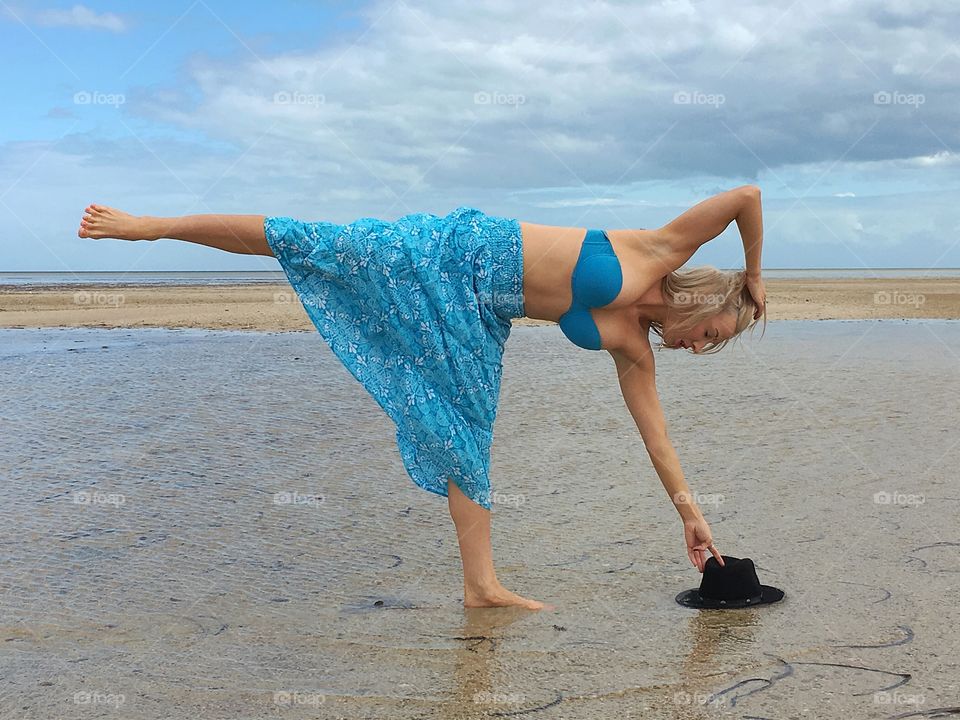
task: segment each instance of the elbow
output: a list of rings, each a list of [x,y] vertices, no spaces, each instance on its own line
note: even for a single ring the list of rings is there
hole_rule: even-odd
[[[666,433],[659,433],[655,436],[644,441],[647,452],[650,457],[654,461],[667,455],[674,450],[671,441]]]

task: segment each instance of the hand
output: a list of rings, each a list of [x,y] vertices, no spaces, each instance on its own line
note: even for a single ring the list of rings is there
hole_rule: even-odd
[[[684,521],[684,534],[688,557],[693,565],[695,565],[702,574],[706,560],[706,555],[708,551],[715,557],[720,565],[724,565],[721,554],[713,544],[712,536],[709,526],[703,517],[696,519]]]
[[[766,304],[764,284],[760,276],[751,277],[747,275],[746,286],[756,306],[755,312],[753,318],[755,320],[760,318]]]

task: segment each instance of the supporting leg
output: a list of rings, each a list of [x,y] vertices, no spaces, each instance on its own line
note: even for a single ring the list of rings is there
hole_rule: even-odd
[[[493,563],[491,537],[491,513],[468,498],[453,481],[448,481],[448,502],[450,513],[456,527],[464,574],[464,603],[466,607],[519,606],[534,610],[545,608],[543,603],[522,597],[505,589],[497,579]]]
[[[176,239],[208,246],[234,253],[273,256],[263,230],[264,215],[203,214],[169,218],[146,216],[134,216],[116,209],[100,205],[90,205],[86,210],[78,233],[78,237],[136,240]]]

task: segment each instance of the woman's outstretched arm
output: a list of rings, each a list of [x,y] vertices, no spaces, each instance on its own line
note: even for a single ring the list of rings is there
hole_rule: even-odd
[[[710,529],[685,480],[676,451],[667,433],[666,423],[656,388],[654,357],[648,341],[636,341],[634,347],[610,350],[615,362],[623,398],[636,423],[652,463],[666,491],[682,519],[688,558],[702,573],[708,553],[713,554],[722,565],[721,555],[714,545]]]
[[[86,210],[77,236],[96,239],[105,238],[140,240],[175,239],[203,245],[234,253],[273,256],[264,233],[264,215],[199,214],[176,217],[135,216],[107,206],[91,204]]]

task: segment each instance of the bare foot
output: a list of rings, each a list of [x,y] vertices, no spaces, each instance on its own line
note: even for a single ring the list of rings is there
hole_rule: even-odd
[[[475,590],[465,590],[464,597],[464,606],[469,608],[480,607],[500,607],[517,606],[531,610],[554,609],[553,606],[547,605],[541,602],[523,597],[507,590],[500,584],[494,587]]]
[[[81,222],[78,236],[82,238],[111,238],[129,240],[153,239],[147,236],[143,219],[110,207],[92,204],[85,209],[85,214]]]

